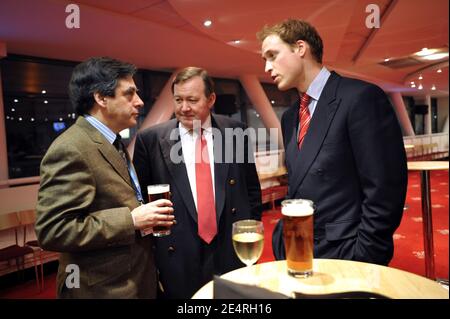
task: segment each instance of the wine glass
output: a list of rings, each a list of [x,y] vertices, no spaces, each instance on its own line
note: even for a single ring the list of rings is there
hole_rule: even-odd
[[[238,257],[247,267],[248,273],[250,273],[250,266],[256,262],[261,257],[264,245],[264,230],[263,223],[260,221],[247,219],[247,220],[238,221],[232,224],[232,237],[234,249]],[[248,279],[252,276],[249,274]]]

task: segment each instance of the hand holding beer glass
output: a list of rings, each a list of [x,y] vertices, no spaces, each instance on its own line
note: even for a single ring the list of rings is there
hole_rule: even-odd
[[[232,224],[232,236],[233,246],[238,258],[247,266],[247,270],[253,264],[261,257],[263,249],[264,243],[264,229],[262,221],[252,220],[242,220],[236,222]]]
[[[149,198],[149,202],[151,202],[155,201],[159,199],[165,199],[170,200],[170,185],[168,184],[158,184],[154,185],[149,185],[147,188]],[[153,229],[153,236],[158,237],[162,237],[171,234],[170,227],[164,226],[154,226]]]
[[[308,277],[312,275],[313,271],[313,214],[314,210],[312,201],[300,199],[291,199],[282,201],[283,229],[283,235],[286,251],[287,266],[289,275],[296,277]]]

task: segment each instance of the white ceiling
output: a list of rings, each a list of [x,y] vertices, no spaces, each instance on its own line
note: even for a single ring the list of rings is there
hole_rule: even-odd
[[[388,91],[399,91],[411,95],[448,96],[448,59],[398,68],[392,68],[381,64],[385,58],[403,59],[424,48],[441,48],[448,52],[449,0],[443,0],[281,0],[277,2],[264,0],[94,0],[69,1],[55,0],[0,0],[0,42],[6,43],[7,53],[80,61],[91,56],[106,55],[132,62],[143,68],[154,70],[171,70],[190,65],[196,65],[208,69],[213,76],[235,78],[245,74],[256,74],[262,81],[271,82],[270,78],[264,74],[264,67],[259,52],[260,46],[254,34],[264,25],[276,23],[288,17],[305,19],[315,25],[324,40],[324,63],[330,68],[347,75],[365,79],[378,84]],[[68,29],[64,24],[69,13],[64,12],[69,3],[78,3],[80,10],[80,29]],[[367,29],[365,22],[368,15],[365,8],[369,4],[376,4],[381,10],[381,23],[379,29]],[[410,87],[410,81],[423,84],[424,90]],[[214,22],[210,28],[204,27],[202,22],[209,18]],[[435,91],[429,90],[433,84],[437,87]],[[417,80],[420,73],[424,80]],[[435,72],[440,66],[442,73]],[[233,40],[241,40],[238,45]]]

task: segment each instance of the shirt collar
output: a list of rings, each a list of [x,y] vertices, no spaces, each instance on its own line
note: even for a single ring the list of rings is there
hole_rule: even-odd
[[[112,144],[113,144],[116,138],[117,134],[115,133],[109,128],[95,117],[87,114],[88,115],[84,115],[85,119],[93,126]]]
[[[211,115],[208,115],[207,119],[206,119],[202,125],[203,130],[207,133],[211,133],[212,131],[212,126]],[[192,134],[192,130],[187,129],[180,121],[178,126],[180,131],[180,135],[183,136],[187,134],[193,135]]]
[[[310,85],[306,93],[313,99],[317,101],[318,101],[325,85],[328,79],[331,74],[325,67],[322,67],[321,71],[319,73],[314,79]]]

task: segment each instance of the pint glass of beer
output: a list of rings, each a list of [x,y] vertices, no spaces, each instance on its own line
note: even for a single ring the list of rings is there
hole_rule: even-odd
[[[307,277],[312,275],[313,265],[313,214],[314,210],[312,201],[301,199],[291,199],[282,201],[283,231],[283,236],[285,245],[287,265],[289,275],[296,277]]]
[[[149,199],[150,202],[155,201],[159,199],[165,199],[170,200],[170,185],[168,184],[157,184],[155,185],[151,185],[147,186],[147,188]],[[162,237],[170,234],[170,228],[165,226],[157,226],[153,227],[153,236],[158,237]]]

